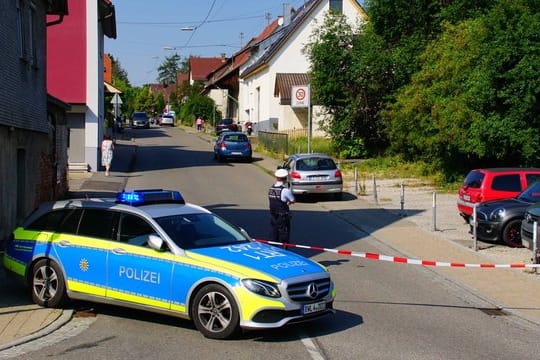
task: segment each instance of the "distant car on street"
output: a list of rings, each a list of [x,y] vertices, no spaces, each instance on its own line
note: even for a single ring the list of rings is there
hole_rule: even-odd
[[[175,120],[173,115],[169,114],[163,114],[161,118],[159,124],[159,125],[163,126],[164,125],[174,126],[175,124]]]
[[[235,123],[233,119],[220,119],[216,125],[215,130],[216,134],[218,135],[225,131],[238,131],[238,125]]]
[[[214,145],[214,159],[221,161],[230,158],[248,161],[252,161],[252,148],[251,143],[247,135],[241,132],[236,132],[224,131],[218,137]]]
[[[150,127],[150,120],[146,112],[134,112],[131,119],[131,127],[134,128],[144,128],[149,129]]]
[[[293,194],[297,195],[320,194],[331,194],[337,200],[342,199],[343,187],[343,181],[342,174],[333,160],[329,155],[320,153],[306,153],[302,154],[296,154],[289,156],[285,162],[280,167],[288,170],[289,174],[288,181]]]

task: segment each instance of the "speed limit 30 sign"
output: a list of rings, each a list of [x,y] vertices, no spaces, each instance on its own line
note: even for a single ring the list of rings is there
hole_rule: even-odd
[[[309,85],[303,85],[299,86],[293,86],[292,88],[291,99],[291,106],[294,107],[309,107],[310,103],[310,90]]]

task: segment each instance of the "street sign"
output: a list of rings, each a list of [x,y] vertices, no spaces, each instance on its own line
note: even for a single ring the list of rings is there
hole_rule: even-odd
[[[291,101],[291,106],[294,107],[309,107],[310,105],[310,89],[309,85],[302,85],[300,86],[292,86]]]
[[[110,103],[113,104],[122,104],[123,102],[118,93],[115,93]]]

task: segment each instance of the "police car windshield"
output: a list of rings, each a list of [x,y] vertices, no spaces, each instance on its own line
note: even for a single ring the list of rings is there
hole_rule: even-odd
[[[205,214],[196,214],[176,215],[157,218],[155,219],[162,228],[177,245],[184,249],[192,249],[237,244],[250,241],[236,228],[219,217],[213,214]]]

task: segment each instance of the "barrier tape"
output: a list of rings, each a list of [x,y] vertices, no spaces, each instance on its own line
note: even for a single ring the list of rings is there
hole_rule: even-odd
[[[258,242],[287,247],[313,250],[318,251],[330,252],[332,253],[357,257],[373,260],[392,262],[396,263],[434,267],[445,267],[468,268],[480,268],[484,269],[505,268],[521,269],[528,268],[540,268],[540,264],[525,264],[521,263],[511,264],[495,264],[487,263],[473,264],[454,262],[446,262],[427,260],[413,259],[402,257],[391,256],[373,253],[359,252],[341,249],[333,249],[314,246],[275,242],[267,240],[256,239]]]

